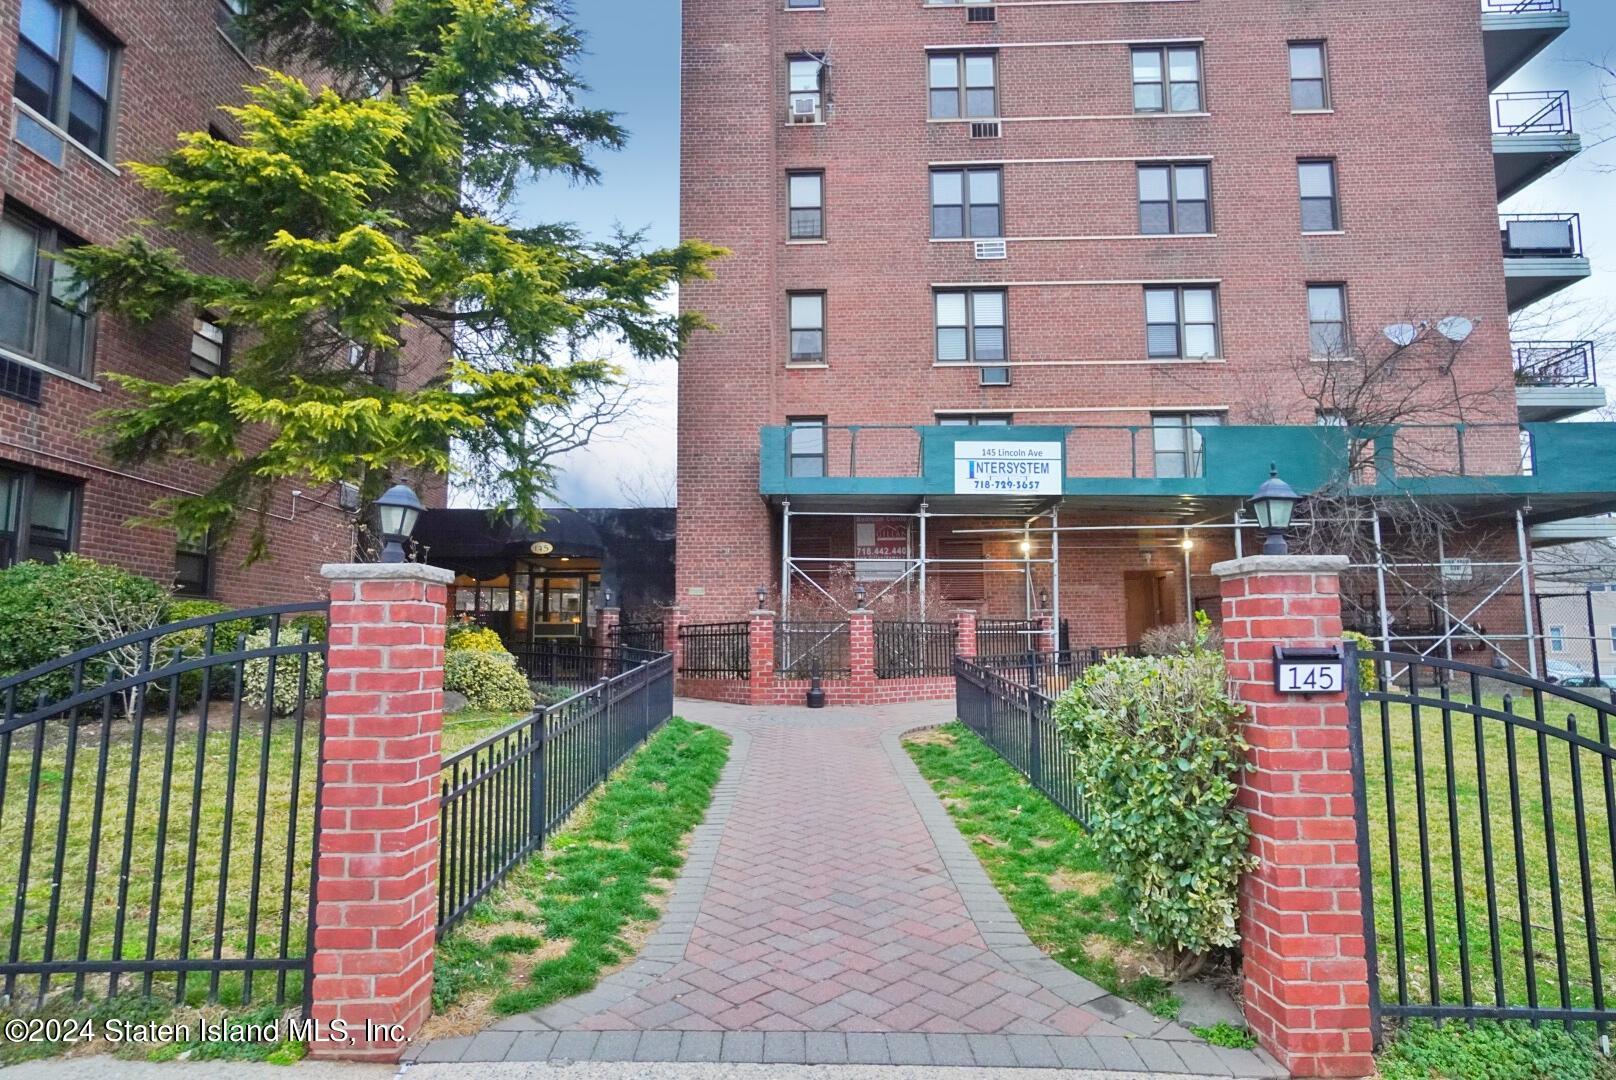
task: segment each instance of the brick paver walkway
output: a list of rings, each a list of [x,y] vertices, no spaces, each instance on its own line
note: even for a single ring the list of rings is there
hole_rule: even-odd
[[[637,960],[586,995],[505,1020],[474,1038],[440,1040],[417,1049],[417,1060],[614,1059],[1051,1066],[1251,1077],[1281,1075],[1266,1056],[1217,1048],[1080,978],[1042,954],[1029,940],[898,741],[903,731],[949,718],[947,705],[821,710],[762,710],[681,701],[682,715],[726,729],[736,740],[713,806],[699,830],[663,921]]]

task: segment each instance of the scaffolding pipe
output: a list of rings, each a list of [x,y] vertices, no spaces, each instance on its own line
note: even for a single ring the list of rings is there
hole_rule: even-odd
[[[1453,630],[1447,585],[1448,579],[1446,567],[1447,561],[1445,551],[1445,529],[1439,524],[1437,528],[1437,548],[1439,567],[1438,573],[1440,601],[1443,618],[1443,641],[1445,658],[1449,661],[1453,660],[1452,636]]]
[[[1193,626],[1195,620],[1191,560],[1194,542],[1187,534],[1182,546],[1183,556],[1183,586],[1185,595],[1186,617],[1187,623]]]
[[[1034,617],[1033,610],[1033,601],[1030,522],[1023,524],[1023,538],[1021,542],[1021,547],[1024,570],[1024,605],[1025,617],[1030,620]]]
[[[1518,508],[1515,515],[1516,520],[1523,602],[1524,624],[1529,642],[1529,672],[1534,679],[1539,678],[1538,648],[1535,640],[1536,632],[1532,599],[1533,581],[1531,571],[1531,555],[1523,513]]]
[[[928,503],[922,502],[919,508],[919,573],[920,595],[920,622],[927,622],[927,586],[928,580],[927,557],[927,531]]]
[[[792,585],[791,528],[791,506],[789,498],[782,501],[782,554],[781,577],[780,620],[784,622],[789,620],[789,597]]]
[[[1058,507],[1051,507],[1050,514],[1052,528],[1051,541],[1051,614],[1055,637],[1054,645],[1057,652],[1061,650],[1061,613],[1059,558],[1059,526]]]
[[[1385,555],[1380,517],[1377,513],[1372,519],[1373,537],[1376,559],[1377,598],[1381,636],[1381,650],[1390,653],[1390,623],[1387,600]],[[1390,670],[1388,665],[1385,670],[1389,680]]]

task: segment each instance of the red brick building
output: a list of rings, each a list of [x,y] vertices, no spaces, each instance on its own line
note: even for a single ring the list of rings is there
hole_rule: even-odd
[[[1355,439],[1378,449],[1354,487],[1458,505],[1504,560],[1516,558],[1516,530],[1616,506],[1616,479],[1587,462],[1616,450],[1616,427],[1542,424],[1603,404],[1603,391],[1557,375],[1584,352],[1510,342],[1509,314],[1588,275],[1574,216],[1501,222],[1498,201],[1577,152],[1563,97],[1488,97],[1568,24],[1558,5],[1439,0],[1414,19],[1393,4],[1239,0],[854,3],[849,0],[698,0],[684,6],[682,233],[730,248],[714,280],[687,285],[680,301],[715,324],[694,338],[680,365],[678,601],[695,621],[734,617],[791,578],[787,613],[836,606],[855,577],[892,612],[938,619],[960,606],[1015,619],[1053,611],[1072,624],[1072,644],[1118,644],[1215,602],[1210,564],[1261,542],[1230,527],[1272,463],[1304,494],[1343,468]],[[1406,332],[1463,352],[1443,375],[1464,416],[1409,416],[1427,426],[1350,432],[1301,387],[1304,375]]]
[[[205,265],[218,257],[189,239],[144,223],[158,216],[159,200],[139,184],[124,163],[157,160],[175,147],[178,133],[213,128],[229,134],[219,105],[241,103],[256,70],[226,34],[235,0],[0,0],[0,69],[12,90],[0,160],[0,196],[4,199],[0,264],[0,564],[73,550],[235,605],[309,598],[322,592],[318,565],[351,557],[354,518],[336,488],[278,489],[270,509],[271,559],[242,566],[245,538],[207,551],[182,549],[172,531],[128,524],[165,496],[204,490],[208,479],[186,464],[125,467],[106,460],[90,430],[98,412],[119,402],[121,391],[104,376],[114,371],[162,381],[215,372],[228,365],[228,336],[201,318],[178,317],[139,327],[71,310],[49,298],[65,268],[42,254],[78,242],[112,243],[136,231]]]

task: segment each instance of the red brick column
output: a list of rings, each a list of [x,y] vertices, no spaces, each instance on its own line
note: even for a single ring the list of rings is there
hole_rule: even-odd
[[[620,609],[612,607],[598,609],[595,630],[595,645],[603,648],[612,645],[615,632],[620,624],[621,615]]]
[[[873,612],[864,608],[858,608],[849,615],[849,646],[851,695],[854,701],[868,702],[873,700],[877,685],[875,670],[875,650],[873,620]]]
[[[973,659],[977,656],[977,612],[963,609],[956,612],[955,617],[956,639],[956,654],[961,657]]]
[[[673,667],[676,675],[682,665],[682,646],[679,632],[687,620],[687,614],[682,607],[674,606],[663,609],[663,633],[664,637],[663,648],[673,656]]]
[[[750,613],[748,638],[750,674],[747,701],[751,704],[768,704],[773,690],[775,678],[775,612],[761,609]]]
[[[1212,570],[1222,581],[1224,644],[1232,690],[1250,711],[1245,734],[1252,748],[1239,799],[1248,814],[1259,865],[1242,883],[1241,912],[1245,1012],[1250,1026],[1263,1045],[1295,1076],[1358,1077],[1374,1073],[1346,695],[1283,695],[1274,690],[1274,646],[1334,646],[1342,641],[1338,573],[1347,563],[1346,557],[1258,556],[1216,564]]]
[[[443,647],[450,570],[407,564],[326,565],[321,572],[331,582],[328,665],[321,759],[322,796],[313,941],[312,1016],[324,1031],[339,1020],[348,1027],[348,1039],[315,1041],[309,1048],[313,1056],[394,1062],[429,1014],[436,916]]]
[[[1037,651],[1044,653],[1052,653],[1056,651],[1056,633],[1053,615],[1048,613],[1044,613],[1037,616],[1038,635],[1037,640]]]

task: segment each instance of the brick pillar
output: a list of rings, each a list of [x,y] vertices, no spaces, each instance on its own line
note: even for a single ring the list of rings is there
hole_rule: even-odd
[[[614,607],[598,608],[594,644],[600,647],[607,647],[614,644],[614,637],[621,620],[620,609]]]
[[[849,647],[851,692],[855,701],[872,701],[876,687],[873,612],[860,607],[849,615]]]
[[[356,1060],[395,1061],[429,1014],[437,901],[439,779],[441,755],[443,649],[449,569],[406,564],[325,565],[321,572],[330,582],[330,623],[321,763],[322,793],[313,948],[312,1016],[324,1030],[338,1020],[347,1024],[348,1040],[313,1042],[311,1055]]]
[[[1053,615],[1049,613],[1042,613],[1037,616],[1037,651],[1044,653],[1052,653],[1056,651],[1056,633]]]
[[[977,612],[963,609],[956,612],[955,617],[956,639],[956,655],[973,660],[977,655]]]
[[[1212,571],[1221,579],[1225,649],[1232,691],[1248,708],[1246,737],[1252,748],[1239,799],[1248,816],[1259,867],[1243,879],[1241,895],[1244,1002],[1248,1023],[1263,1045],[1295,1076],[1359,1077],[1374,1074],[1348,715],[1345,695],[1283,695],[1274,690],[1274,646],[1335,646],[1342,642],[1338,574],[1348,563],[1345,557],[1257,556],[1217,564]]]
[[[682,666],[682,646],[679,632],[687,620],[687,614],[682,607],[674,606],[663,609],[663,647],[673,658],[673,668],[676,674]]]
[[[750,612],[748,641],[750,671],[748,701],[752,704],[767,704],[774,688],[775,674],[775,612],[760,609]]]

